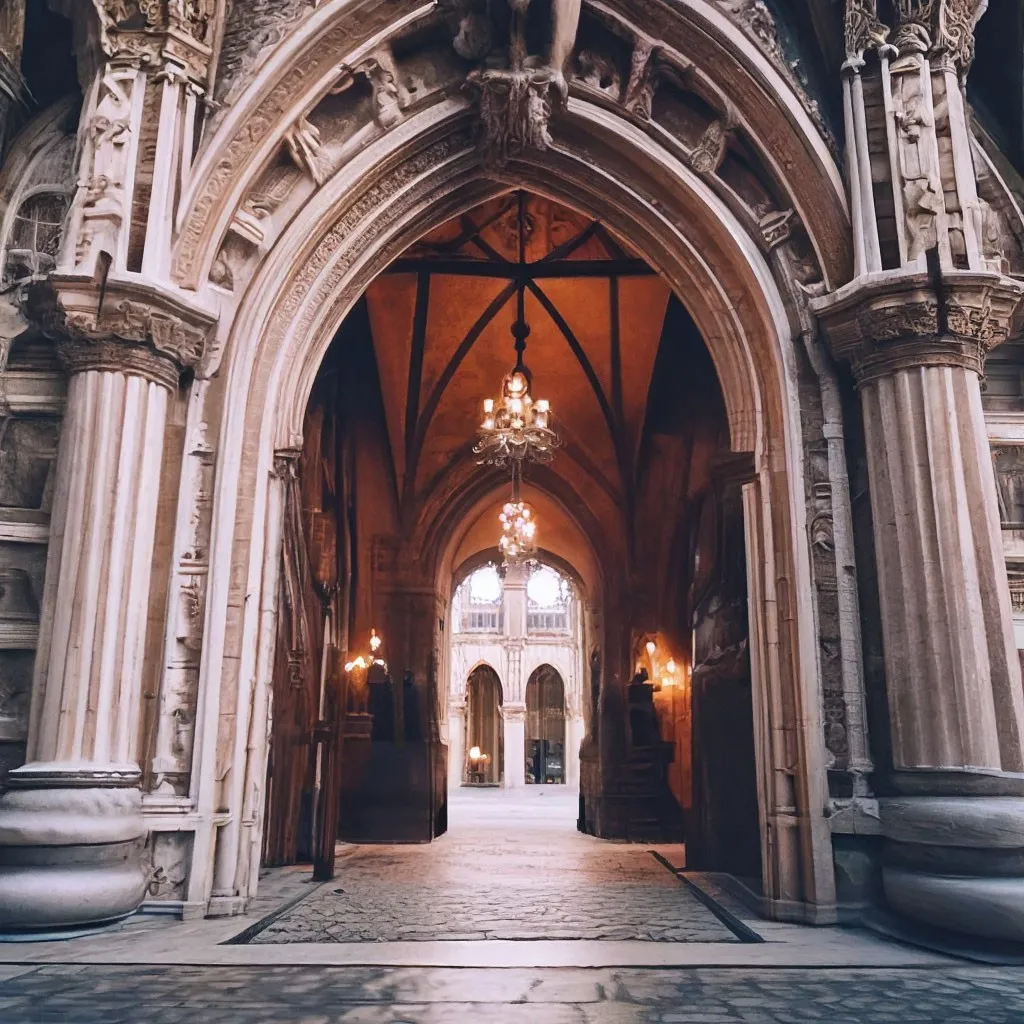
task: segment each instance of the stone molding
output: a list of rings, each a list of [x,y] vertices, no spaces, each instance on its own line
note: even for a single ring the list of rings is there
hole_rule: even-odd
[[[110,284],[102,293],[94,283],[55,276],[33,285],[28,296],[28,314],[57,345],[60,358],[71,375],[92,370],[124,373],[145,378],[175,392],[182,373],[195,368],[203,357],[214,320],[149,289]]]
[[[11,789],[44,789],[49,788],[76,789],[138,788],[141,778],[141,772],[137,765],[129,764],[93,764],[86,762],[32,762],[10,772],[6,780],[6,786]]]
[[[1024,293],[1024,284],[990,272],[949,272],[934,280],[927,272],[910,274],[886,274],[867,277],[811,304],[823,327],[835,357],[850,364],[860,386],[880,377],[920,366],[960,366],[983,375],[986,355],[1009,336]]]

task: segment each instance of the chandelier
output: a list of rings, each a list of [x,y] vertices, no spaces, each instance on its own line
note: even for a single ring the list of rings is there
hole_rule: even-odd
[[[524,461],[549,462],[562,442],[551,426],[551,407],[547,399],[535,399],[531,393],[532,376],[523,359],[530,330],[525,315],[525,293],[527,285],[525,195],[518,193],[518,256],[517,315],[511,329],[516,357],[515,365],[503,378],[499,397],[484,399],[483,416],[473,450],[482,464],[511,468],[512,495],[499,514],[501,533],[499,544],[503,568],[532,561],[537,548],[536,540],[537,522],[532,507],[521,499],[520,488]]]
[[[517,316],[512,328],[516,363],[503,379],[498,399],[486,398],[483,404],[483,416],[473,451],[480,457],[479,463],[500,466],[520,464],[524,461],[549,462],[561,441],[552,428],[550,403],[545,399],[535,399],[531,393],[532,376],[523,359],[530,330],[525,317],[525,292],[527,285],[525,250],[525,198],[522,192],[518,198],[518,255],[519,277],[517,293]]]
[[[518,499],[518,488],[514,488],[513,499],[505,504],[499,516],[502,532],[499,542],[499,547],[505,567],[531,561],[536,551],[536,519],[530,505]]]

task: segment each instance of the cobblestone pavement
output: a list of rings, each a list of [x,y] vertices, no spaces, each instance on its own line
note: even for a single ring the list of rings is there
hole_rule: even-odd
[[[574,826],[576,794],[552,787],[541,790],[530,788],[522,794],[495,790],[464,790],[451,797],[449,834],[431,844],[407,846],[345,846],[339,852],[336,881],[321,886],[253,939],[257,943],[516,939],[592,939],[694,942],[735,942],[739,939],[644,846],[604,842],[578,833]]]
[[[830,1024],[882,1024],[886,1022],[961,1022],[965,1024],[1016,1024],[1024,1021],[1024,975],[1019,969],[974,967],[886,970],[728,969],[506,970],[401,968],[211,968],[99,966],[0,967],[0,1020],[7,1024],[307,1024],[589,1024],[789,1024],[826,1021]]]

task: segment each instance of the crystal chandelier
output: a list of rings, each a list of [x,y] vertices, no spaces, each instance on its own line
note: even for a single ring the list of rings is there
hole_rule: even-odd
[[[499,545],[505,567],[531,561],[536,551],[536,519],[530,505],[516,498],[515,493],[513,499],[505,504],[499,516],[502,532]]]
[[[526,263],[525,256],[525,197],[521,192],[518,201],[518,242],[520,275],[517,294],[517,317],[512,327],[516,360],[514,367],[503,379],[500,396],[496,400],[488,397],[483,404],[483,414],[474,451],[480,458],[480,463],[501,466],[520,464],[524,461],[549,462],[561,441],[551,427],[551,408],[547,399],[534,399],[531,393],[532,376],[523,359],[530,328],[525,318]]]

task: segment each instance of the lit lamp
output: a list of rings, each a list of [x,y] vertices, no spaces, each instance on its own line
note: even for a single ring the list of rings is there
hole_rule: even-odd
[[[505,504],[499,515],[502,533],[499,543],[499,549],[503,557],[503,565],[507,566],[519,564],[530,559],[536,550],[536,519],[530,505],[516,498],[515,492],[513,500]]]
[[[468,755],[470,763],[470,775],[471,779],[475,777],[483,782],[483,775],[490,758],[488,754],[482,752],[480,746],[472,746]]]

